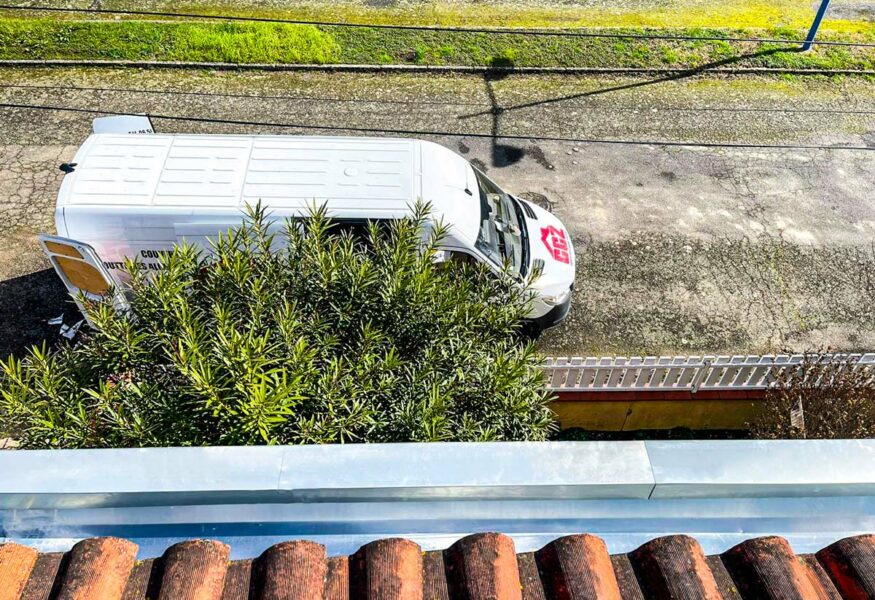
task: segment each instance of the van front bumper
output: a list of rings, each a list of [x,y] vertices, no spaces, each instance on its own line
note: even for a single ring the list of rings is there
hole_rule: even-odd
[[[571,303],[571,296],[565,302],[554,307],[542,316],[527,320],[536,331],[543,331],[559,324],[565,319],[570,309]]]

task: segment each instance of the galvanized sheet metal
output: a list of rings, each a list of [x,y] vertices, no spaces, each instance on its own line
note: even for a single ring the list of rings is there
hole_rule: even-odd
[[[140,545],[140,558],[155,556],[176,541],[204,536],[231,544],[235,558],[253,557],[278,541],[305,538],[325,544],[331,554],[352,552],[370,540],[406,536],[428,549],[445,548],[460,537],[478,531],[501,531],[514,537],[518,551],[527,552],[569,533],[591,532],[605,539],[611,552],[626,552],[659,535],[684,533],[696,536],[707,553],[718,553],[749,537],[773,534],[788,537],[796,552],[815,551],[842,537],[875,530],[875,441],[826,441],[780,442],[727,441],[723,442],[602,442],[506,444],[427,444],[250,448],[216,448],[35,452],[0,452],[0,539],[20,541],[43,550],[65,550],[81,538],[104,535],[127,537]]]

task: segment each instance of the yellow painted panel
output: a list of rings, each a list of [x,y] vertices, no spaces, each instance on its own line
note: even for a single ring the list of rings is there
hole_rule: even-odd
[[[45,241],[45,246],[51,253],[59,255],[81,259],[83,258],[76,248],[68,245],[52,241]]]
[[[669,429],[677,427],[685,427],[693,429],[747,429],[747,423],[755,416],[758,403],[753,401],[727,400],[676,400],[674,401],[640,401],[631,403],[631,411],[624,426],[624,430],[657,429]]]
[[[556,414],[562,428],[581,428],[596,431],[630,431],[646,429],[670,429],[680,427],[695,429],[746,429],[747,425],[756,415],[761,403],[754,400],[708,400],[613,401],[571,401],[555,402],[550,406]]]
[[[551,407],[556,414],[562,428],[581,428],[598,431],[621,431],[631,404],[627,401],[602,401],[596,402],[574,401],[564,401],[562,402],[552,402]]]
[[[53,258],[72,285],[82,290],[95,295],[101,295],[107,293],[111,287],[100,272],[88,263],[59,256]]]

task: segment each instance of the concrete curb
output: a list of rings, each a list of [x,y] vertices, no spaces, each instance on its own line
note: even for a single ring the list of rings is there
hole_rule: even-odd
[[[756,67],[700,69],[694,68],[611,68],[589,67],[501,67],[450,65],[445,66],[396,64],[382,65],[354,64],[292,64],[150,61],[110,60],[67,60],[63,59],[41,60],[0,60],[0,68],[79,67],[105,68],[188,69],[266,71],[289,72],[341,72],[386,73],[508,74],[614,74],[623,75],[646,74],[687,74],[691,75],[708,74],[734,75],[741,74],[848,75],[875,75],[875,70],[860,70],[850,69],[828,70]]]

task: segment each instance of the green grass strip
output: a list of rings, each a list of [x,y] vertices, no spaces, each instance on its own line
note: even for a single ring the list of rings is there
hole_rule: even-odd
[[[99,59],[234,62],[279,63],[334,63],[340,59],[340,48],[331,35],[311,26],[253,23],[206,23],[127,21],[60,21],[48,19],[0,19],[0,59]]]
[[[621,2],[614,0],[575,0],[528,2],[517,0],[306,0],[237,0],[233,2],[210,0],[100,0],[100,8],[187,12],[247,16],[364,23],[531,28],[601,28],[642,27],[674,29],[700,27],[749,30],[782,27],[806,30],[814,18],[816,3],[796,0],[636,0]],[[867,19],[865,6],[835,3],[821,26],[821,30],[849,34],[875,31],[875,23]],[[32,0],[28,6],[58,6],[57,0]],[[89,7],[89,0],[71,0],[69,6]],[[59,17],[65,13],[54,13]]]
[[[679,41],[525,36],[506,34],[350,29],[262,23],[163,22],[124,20],[73,21],[69,20],[0,18],[0,59],[97,59],[238,62],[300,64],[355,63],[359,64],[494,65],[620,68],[762,67],[797,69],[875,69],[875,49],[823,46],[802,54],[794,46],[716,41]],[[798,39],[803,32],[788,29],[738,30],[689,28],[671,30],[672,35],[758,37]],[[606,31],[665,34],[667,30],[626,28]],[[872,41],[872,34],[852,36],[853,40]]]

